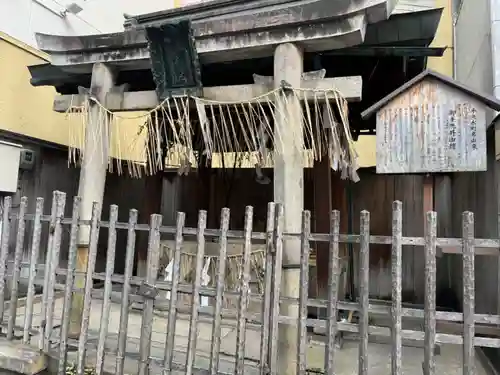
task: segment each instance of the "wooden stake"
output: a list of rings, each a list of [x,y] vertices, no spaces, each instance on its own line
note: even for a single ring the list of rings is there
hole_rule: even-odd
[[[433,176],[428,174],[424,177],[423,192],[423,209],[424,217],[427,212],[432,211],[433,211],[434,207],[434,178]],[[424,220],[425,222],[425,217]]]
[[[434,175],[428,174],[424,177],[423,186],[423,211],[424,229],[426,224],[426,216],[427,212],[434,211]],[[438,249],[437,253],[440,251]]]

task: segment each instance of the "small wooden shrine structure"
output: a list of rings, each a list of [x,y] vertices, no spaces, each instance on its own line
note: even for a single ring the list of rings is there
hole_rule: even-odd
[[[272,193],[257,200],[256,213],[271,199],[285,206],[284,232],[300,233],[301,213],[306,203],[312,207],[315,232],[328,232],[331,209],[345,207],[345,196],[337,193],[344,190],[341,179],[358,180],[355,141],[359,135],[375,133],[374,123],[361,121],[361,111],[424,69],[426,56],[441,56],[445,48],[430,48],[440,19],[441,8],[420,12],[399,12],[394,1],[275,0],[220,1],[126,18],[124,33],[74,37],[37,34],[38,47],[51,55],[51,63],[30,67],[33,85],[52,85],[61,93],[54,101],[54,109],[59,112],[78,111],[85,114],[85,131],[79,193],[82,197],[82,219],[89,219],[93,200],[101,203],[109,166],[134,173],[140,170],[147,175],[148,198],[140,209],[142,221],[146,221],[150,214],[160,212],[166,157],[170,151],[177,150],[179,174],[185,174],[194,167],[197,174],[197,187],[189,188],[195,195],[183,200],[180,205],[196,202],[195,210],[220,211],[211,198],[213,191],[210,158],[215,159],[227,153],[256,153],[256,172],[261,172],[263,161],[270,152],[273,156]],[[109,130],[119,117],[119,112],[148,111],[144,118],[146,162],[124,164],[110,159]],[[293,297],[298,290],[300,246],[299,241],[291,240],[284,245],[283,295]],[[326,292],[328,248],[316,246],[318,295]],[[79,239],[82,260],[88,245],[88,231],[82,230]],[[312,166],[313,192],[305,182],[304,165]],[[145,252],[139,252],[139,263],[145,262]],[[208,223],[215,227],[217,220],[215,216]],[[253,202],[235,202],[245,205]]]

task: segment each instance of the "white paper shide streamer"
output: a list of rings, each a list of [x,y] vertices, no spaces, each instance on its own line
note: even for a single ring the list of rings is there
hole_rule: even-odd
[[[205,163],[228,154],[236,155],[234,164],[243,163],[246,157],[258,169],[273,162],[274,158],[284,152],[282,136],[275,125],[277,118],[286,123],[296,114],[283,112],[283,108],[289,108],[287,101],[300,101],[302,108],[302,127],[304,143],[295,145],[307,152],[309,156],[318,161],[325,157],[329,158],[333,169],[340,171],[342,178],[357,181],[357,158],[349,126],[347,101],[335,90],[298,89],[289,87],[282,87],[247,101],[219,102],[198,97],[182,96],[175,96],[168,98],[151,111],[136,118],[142,125],[138,134],[128,145],[116,145],[116,136],[114,146],[115,152],[114,159],[107,160],[110,171],[125,172],[124,164],[128,174],[135,177],[157,173],[173,162],[167,162],[174,160],[180,174],[186,174],[200,163]],[[81,161],[85,134],[70,134],[72,146],[68,160],[73,164]],[[112,127],[116,133],[120,128],[115,124],[124,118],[118,113],[113,113],[92,98],[102,113],[102,126]],[[138,161],[124,160],[122,150],[136,148],[144,150],[144,160]],[[83,123],[88,122],[89,104],[82,107],[71,107],[70,112],[80,111]],[[297,135],[294,139],[302,139]]]

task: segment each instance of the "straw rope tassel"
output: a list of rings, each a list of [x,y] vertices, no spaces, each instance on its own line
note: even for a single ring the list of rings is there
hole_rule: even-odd
[[[217,153],[232,153],[240,159],[245,151],[256,153],[258,162],[262,164],[269,159],[274,160],[275,156],[284,152],[282,136],[274,126],[277,119],[296,115],[296,113],[281,113],[281,108],[287,108],[288,100],[301,101],[302,110],[300,115],[303,125],[304,143],[294,145],[299,149],[311,148],[312,159],[320,160],[324,157],[330,158],[333,167],[340,170],[342,178],[349,178],[357,182],[357,157],[348,121],[348,103],[336,90],[318,90],[286,87],[276,89],[247,101],[228,101],[224,102],[209,100],[200,97],[180,96],[169,97],[145,114],[131,117],[112,112],[93,98],[89,98],[99,107],[100,126],[106,126],[108,131],[107,146],[114,151],[113,157],[109,157],[108,170],[123,173],[122,163],[126,163],[128,173],[134,177],[140,177],[144,174],[155,174],[163,168],[165,159],[176,160],[189,166],[200,150],[209,160]],[[82,106],[71,106],[67,116],[81,115],[82,126],[69,129],[70,148],[68,159],[69,164],[77,163],[82,159],[85,139],[85,126],[89,120],[89,105],[88,101]],[[130,121],[139,120],[143,122],[135,138],[127,146],[121,142],[119,122],[124,119]],[[144,161],[124,160],[126,150],[130,152],[144,149]],[[194,102],[196,110],[195,114],[191,113],[189,105]],[[313,98],[310,102],[301,100],[306,96]],[[328,129],[322,125],[326,122],[332,125]],[[167,143],[167,156],[162,148]],[[103,150],[96,150],[98,155],[104,155]],[[197,136],[199,126],[201,134],[201,141]],[[295,133],[294,140],[302,139]]]

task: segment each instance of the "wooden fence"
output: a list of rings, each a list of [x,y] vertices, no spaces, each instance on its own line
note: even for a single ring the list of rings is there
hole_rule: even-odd
[[[499,239],[474,239],[474,215],[469,212],[463,212],[463,238],[436,238],[436,212],[426,213],[425,237],[402,237],[402,203],[393,202],[392,236],[370,236],[370,212],[361,211],[360,234],[339,234],[340,212],[332,211],[330,234],[311,234],[310,211],[302,212],[302,233],[288,233],[283,231],[284,211],[283,205],[269,203],[266,233],[252,232],[253,208],[247,206],[243,231],[229,230],[230,209],[222,209],[220,230],[206,229],[207,213],[200,210],[197,228],[186,228],[184,212],[177,213],[177,227],[164,227],[161,215],[152,215],[150,225],[137,224],[138,211],[131,209],[128,223],[117,222],[118,206],[111,206],[109,222],[100,221],[100,206],[94,203],[91,221],[80,220],[80,197],[74,197],[72,218],[64,218],[66,194],[54,191],[51,216],[43,215],[44,199],[37,199],[35,215],[26,213],[27,199],[22,197],[18,213],[13,213],[10,197],[4,199],[0,259],[0,320],[7,339],[34,346],[57,361],[57,374],[66,374],[68,363],[74,361],[78,375],[83,373],[88,365],[98,374],[105,372],[146,374],[176,371],[187,374],[284,374],[278,368],[282,352],[279,326],[294,330],[297,340],[293,357],[295,373],[302,375],[310,370],[307,361],[308,327],[326,330],[324,368],[318,371],[333,375],[336,370],[336,358],[342,352],[334,349],[340,332],[356,333],[359,338],[358,374],[365,375],[369,372],[368,342],[371,336],[389,336],[392,349],[391,374],[403,374],[402,355],[403,340],[413,339],[424,343],[423,370],[426,375],[435,373],[437,347],[441,344],[457,344],[463,347],[463,374],[475,374],[475,346],[500,348],[500,338],[475,336],[475,328],[483,324],[500,325],[500,316],[474,313],[474,265],[475,247],[499,249]],[[443,247],[461,248],[463,263],[463,312],[436,311],[436,252]],[[402,307],[402,252],[405,245],[424,247],[425,267],[425,309]],[[388,307],[369,302],[369,244],[392,245],[392,300]],[[329,300],[308,300],[308,265],[310,245],[313,241],[329,243]],[[359,243],[359,297],[357,302],[340,301],[338,297],[339,274],[339,243]],[[243,243],[241,280],[237,291],[226,290],[225,284],[227,239],[240,239]],[[249,287],[251,245],[256,240],[266,242],[264,289],[262,294],[252,293]],[[217,264],[217,279],[207,286],[201,286],[205,241],[209,238],[219,238],[220,251]],[[163,232],[175,236],[172,283],[159,280],[160,236]],[[182,283],[179,277],[180,261],[184,237],[197,237],[196,263],[191,285]],[[132,275],[137,231],[149,231],[147,276],[143,278]],[[236,346],[229,371],[221,363],[221,330],[227,323],[236,326]],[[76,272],[78,234],[82,226],[90,226],[87,272]],[[70,314],[74,293],[84,294],[81,329],[77,338],[70,335]],[[212,330],[206,365],[200,364],[197,345],[200,323],[209,321]],[[284,296],[281,289],[282,274],[296,268],[300,270],[300,288],[297,296]],[[164,322],[163,356],[154,355],[152,341],[154,320],[160,310],[165,311]],[[99,231],[108,228],[106,273],[95,273]],[[141,322],[139,344],[131,345],[129,321],[133,303],[140,305]],[[259,357],[256,363],[249,361],[245,353],[251,343],[246,337],[250,324],[260,332]],[[182,318],[188,321],[187,345],[180,362],[176,350],[178,323]],[[289,241],[300,242],[300,265],[283,265]],[[67,268],[59,267],[62,234],[67,229],[70,234]],[[461,334],[440,333],[436,328],[438,321],[457,322],[464,328]],[[33,231],[30,243],[30,262],[23,264],[22,259],[25,247],[25,223],[33,221]],[[37,264],[40,251],[46,248],[40,243],[42,224],[49,222],[45,264]],[[29,266],[26,298],[20,304],[19,291],[21,269]],[[424,319],[424,331],[403,329],[403,318]],[[307,317],[307,306],[327,308],[327,320]],[[370,315],[387,315],[392,320],[389,328],[371,324]],[[116,249],[117,230],[127,230],[127,245],[124,253]],[[338,320],[340,310],[358,312],[358,324]],[[12,273],[8,276],[9,236],[16,236]],[[125,256],[125,275],[114,274],[116,256]],[[39,302],[36,295],[37,271],[43,271],[43,292]],[[238,309],[223,308],[224,296],[238,297]],[[187,315],[178,302],[181,294],[192,295]],[[96,313],[99,324],[98,334],[92,339],[91,320]],[[295,316],[283,315],[285,305],[299,306]],[[260,313],[248,310],[250,300],[259,301],[262,307]],[[212,306],[200,306],[200,296],[213,298]],[[117,339],[112,342],[110,325],[117,325]],[[11,286],[10,300],[3,302],[7,284]],[[84,288],[75,288],[77,278],[85,278]],[[97,313],[91,309],[97,299],[101,308]],[[11,233],[11,225],[17,221],[17,234]],[[57,312],[59,302],[61,311],[59,319]],[[164,297],[169,290],[170,300]]]

